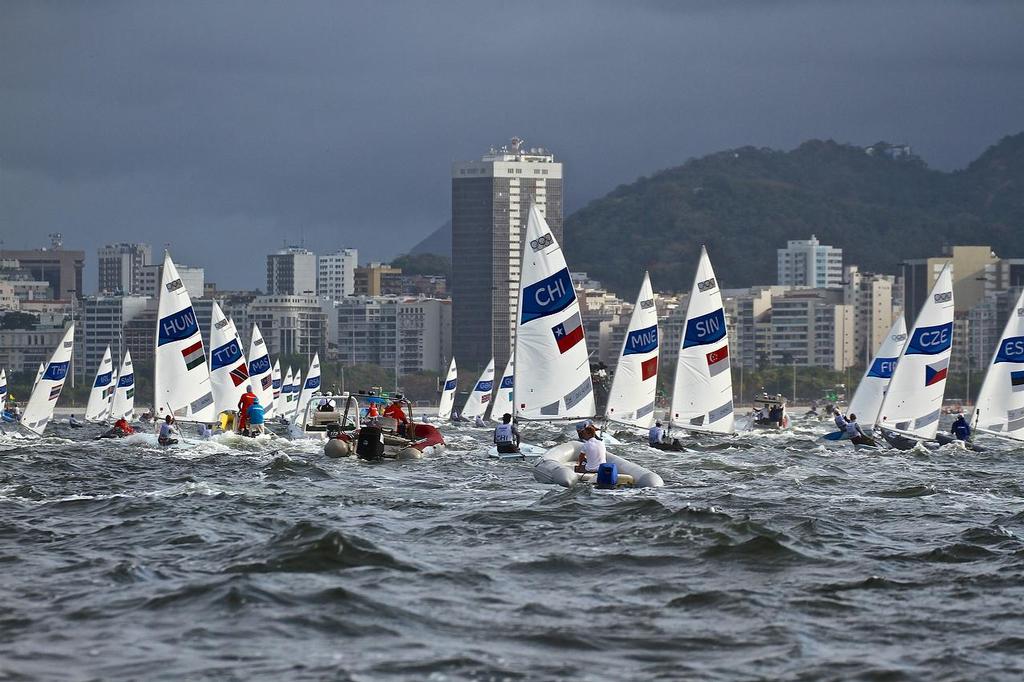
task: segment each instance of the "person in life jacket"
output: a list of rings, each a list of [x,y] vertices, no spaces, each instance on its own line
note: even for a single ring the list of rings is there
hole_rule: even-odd
[[[264,418],[265,414],[263,406],[260,403],[258,398],[255,398],[251,405],[249,406],[247,414],[248,422],[248,426],[250,433],[254,437],[264,432]]]
[[[172,416],[169,413],[165,418],[164,422],[160,424],[158,440],[160,445],[164,446],[177,444],[178,440],[172,437],[175,433],[174,421]]]
[[[518,453],[521,440],[521,436],[516,427],[512,422],[512,415],[506,412],[502,417],[502,423],[495,428],[493,438],[494,442],[497,446],[498,453],[505,454]]]
[[[660,421],[657,421],[653,427],[649,431],[649,445],[657,445],[663,443],[665,431]]]
[[[114,424],[112,428],[119,432],[123,435],[129,435],[133,433],[134,429],[132,428],[124,417],[120,417]]]
[[[257,400],[257,396],[253,392],[251,385],[246,385],[246,391],[241,397],[237,406],[238,410],[237,430],[241,433],[247,428],[248,422],[248,414],[250,406]]]
[[[383,412],[383,416],[395,419],[398,423],[397,431],[399,435],[405,435],[408,426],[410,422],[402,407],[401,400],[396,398]]]
[[[837,429],[844,432],[847,430],[847,421],[840,410],[834,408],[834,422]]]
[[[971,434],[971,429],[963,414],[959,414],[951,428],[951,432],[956,439],[962,441],[969,441]]]
[[[380,415],[375,402],[371,402],[368,408],[367,415],[366,415],[368,419],[377,419]]]

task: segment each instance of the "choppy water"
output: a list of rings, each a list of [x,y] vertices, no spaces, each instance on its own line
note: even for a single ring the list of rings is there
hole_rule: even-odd
[[[935,452],[876,453],[824,447],[814,438],[825,426],[798,426],[788,435],[743,436],[684,455],[656,452],[640,444],[614,448],[662,474],[665,489],[616,492],[546,487],[534,482],[528,465],[486,459],[487,431],[448,428],[449,452],[441,458],[375,465],[324,458],[315,444],[240,441],[158,449],[151,436],[124,442],[74,442],[88,435],[59,428],[41,443],[0,437],[0,679],[400,679],[461,680],[578,679],[1016,680],[1024,673],[1024,573],[1023,450],[997,444],[983,455],[948,447]],[[562,438],[540,427],[526,435],[533,442]]]

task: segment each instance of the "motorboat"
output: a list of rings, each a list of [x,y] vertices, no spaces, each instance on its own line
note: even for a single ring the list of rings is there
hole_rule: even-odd
[[[752,428],[775,430],[780,430],[788,428],[790,424],[789,416],[786,410],[786,398],[781,394],[774,394],[762,393],[754,398],[753,402],[755,409],[754,417],[751,422]]]
[[[362,459],[377,461],[384,459],[416,459],[421,457],[441,454],[445,448],[444,437],[434,425],[416,421],[411,403],[398,393],[390,398],[368,392],[334,395],[317,394],[309,401],[304,412],[289,428],[293,436],[322,438],[325,442],[324,451],[328,457],[342,457],[354,455]],[[383,415],[383,407],[399,402],[409,421],[405,424],[393,417]]]
[[[582,484],[599,484],[597,473],[582,473],[575,471],[584,443],[577,441],[569,441],[555,446],[547,451],[535,464],[533,468],[534,478],[541,483],[560,485],[566,487],[571,487]],[[613,487],[630,487],[634,488],[663,487],[665,482],[659,475],[652,471],[614,454],[606,453],[606,462],[614,464],[617,469],[617,480]]]

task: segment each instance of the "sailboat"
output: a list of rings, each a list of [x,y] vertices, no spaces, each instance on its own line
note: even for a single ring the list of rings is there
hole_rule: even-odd
[[[298,406],[301,394],[303,384],[301,371],[296,370],[293,376],[292,387],[291,391],[292,397],[292,402],[287,418],[289,421],[293,421],[297,418],[298,412]]]
[[[296,420],[300,422],[304,419],[307,406],[315,394],[320,391],[321,379],[320,363],[318,353],[315,353],[308,370],[305,381],[302,385],[302,389],[300,393],[295,415]]]
[[[457,387],[457,370],[455,357],[452,357],[445,382],[441,393],[438,410],[438,419],[446,421],[450,418],[454,403],[455,392]]]
[[[848,407],[848,414],[856,415],[857,421],[865,431],[869,431],[877,423],[883,400],[907,337],[905,318],[901,315],[896,319],[860,382]]]
[[[111,418],[115,420],[122,418],[131,421],[134,416],[134,399],[135,391],[134,372],[130,352],[126,350],[119,372],[111,406]]]
[[[33,385],[33,391],[42,377],[46,369],[46,363],[40,363],[37,372]]]
[[[94,422],[104,420],[109,416],[111,399],[113,391],[113,373],[110,347],[107,346],[101,361],[97,368],[93,386],[90,393],[85,414],[85,420]]]
[[[520,420],[554,422],[594,417],[596,409],[588,355],[580,308],[565,259],[558,243],[537,206],[531,205],[524,237],[515,343],[516,373],[514,388],[514,413]],[[544,453],[533,468],[535,479],[541,482],[570,486],[580,482],[593,482],[594,476],[573,471],[583,444],[576,441],[556,446]],[[606,460],[617,467],[621,481],[640,487],[664,484],[657,475],[609,452]]]
[[[211,422],[215,419],[214,401],[211,389],[209,368],[201,335],[189,295],[169,254],[165,251],[158,309],[154,377],[154,402],[158,417],[163,418],[169,411],[177,420]]]
[[[7,378],[5,369],[0,369],[0,409],[6,409],[6,404],[8,392],[7,383]]]
[[[42,435],[46,426],[52,418],[58,400],[68,373],[74,345],[74,323],[68,328],[52,355],[48,363],[44,365],[44,370],[34,387],[21,419],[21,424],[37,435]]]
[[[949,263],[940,272],[933,287],[919,312],[913,328],[896,364],[876,423],[888,443],[899,449],[910,449],[920,441],[935,439],[939,422],[952,346],[954,309],[952,281]]]
[[[499,422],[504,414],[511,414],[513,410],[514,374],[514,355],[512,355],[506,365],[492,403],[491,419]]]
[[[675,373],[670,416],[670,426],[693,431],[727,434],[734,432],[734,414],[732,382],[727,331],[721,292],[706,250],[703,245],[689,300],[685,325]]]
[[[977,399],[973,420],[977,431],[1013,441],[1024,441],[1024,292],[1022,292],[1008,320],[998,345],[994,352]]]
[[[659,351],[659,333],[656,308],[649,275],[645,272],[636,303],[634,307],[623,343],[604,415],[609,421],[649,430],[654,421],[655,397],[657,383]]]
[[[258,398],[265,411],[269,410],[273,402],[272,373],[272,366],[264,339],[257,324],[253,323],[249,355],[249,383],[252,387],[253,392]]]
[[[210,379],[216,414],[237,411],[239,402],[249,382],[248,364],[242,350],[236,327],[231,319],[224,314],[218,303],[214,302],[212,306],[211,317],[210,344],[212,349],[210,355]]]
[[[265,414],[265,418],[270,418],[276,414],[281,395],[282,383],[282,378],[280,360],[275,360],[272,370],[271,378],[272,396],[272,402]]]
[[[473,419],[484,416],[489,405],[493,388],[494,372],[494,359],[492,358],[484,369],[470,394],[462,411],[462,416],[467,419]]]

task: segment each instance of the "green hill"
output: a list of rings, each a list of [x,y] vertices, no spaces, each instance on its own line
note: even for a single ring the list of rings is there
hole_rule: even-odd
[[[875,271],[894,272],[901,259],[939,255],[943,244],[991,244],[1001,256],[1024,256],[1024,137],[1023,133],[1002,139],[964,170],[948,173],[929,169],[920,158],[889,155],[890,146],[880,142],[871,155],[864,148],[827,141],[809,141],[788,152],[762,148],[746,147],[709,155],[620,187],[569,216],[565,224],[566,251],[572,269],[586,271],[625,298],[633,297],[644,269],[649,269],[656,289],[688,291],[701,244],[706,244],[724,288],[776,281],[776,251],[790,239],[806,239],[813,233],[824,243],[844,248],[844,262]]]

